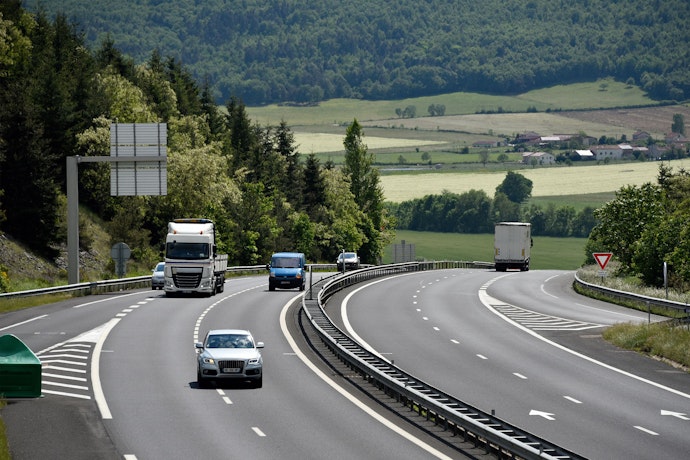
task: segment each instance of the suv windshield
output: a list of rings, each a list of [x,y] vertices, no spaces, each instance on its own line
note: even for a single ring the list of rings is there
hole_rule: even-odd
[[[253,348],[254,345],[250,337],[245,335],[227,334],[219,334],[215,335],[212,335],[208,337],[206,345],[207,348]]]

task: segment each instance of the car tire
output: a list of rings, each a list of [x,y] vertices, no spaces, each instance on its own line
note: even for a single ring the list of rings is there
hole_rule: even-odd
[[[208,388],[208,384],[202,377],[200,371],[197,371],[197,386],[199,389],[203,389]]]
[[[273,284],[269,283],[269,291],[273,291],[275,290],[275,286]]]
[[[262,377],[260,377],[253,382],[254,386],[254,388],[262,388]]]

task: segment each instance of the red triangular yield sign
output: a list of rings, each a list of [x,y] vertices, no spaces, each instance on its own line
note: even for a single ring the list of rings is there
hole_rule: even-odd
[[[612,257],[612,253],[593,253],[592,255],[601,269],[601,270],[605,270],[606,266],[611,258]]]

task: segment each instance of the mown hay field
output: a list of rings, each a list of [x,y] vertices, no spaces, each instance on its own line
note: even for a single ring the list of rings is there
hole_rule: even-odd
[[[344,154],[344,147],[343,143],[345,135],[343,128],[343,134],[319,133],[299,132],[295,131],[294,136],[299,152],[303,154],[340,152]],[[440,145],[446,144],[446,142],[433,140],[378,137],[365,136],[363,140],[370,150],[397,148],[408,149],[406,148]]]
[[[533,182],[532,197],[579,195],[609,192],[614,192],[627,185],[639,186],[647,182],[656,183],[660,162],[631,162],[610,164],[593,164],[586,166],[557,166],[518,170],[520,174]],[[505,178],[507,172],[476,172],[472,173],[452,172],[432,172],[423,174],[383,175],[380,179],[386,201],[401,202],[447,191],[459,194],[472,190],[483,190],[492,198],[497,187]],[[663,163],[675,170],[681,168],[690,169],[690,160],[686,159]]]

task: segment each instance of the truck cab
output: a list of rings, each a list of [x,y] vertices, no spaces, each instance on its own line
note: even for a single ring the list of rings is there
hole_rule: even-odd
[[[304,253],[288,252],[279,252],[272,255],[270,263],[266,267],[269,272],[269,291],[273,291],[277,288],[284,289],[297,288],[301,291],[305,290],[306,276],[305,277],[306,259]]]
[[[224,290],[225,273],[227,269],[227,254],[216,254],[216,237],[214,224],[211,220],[202,218],[185,218],[169,221],[165,247],[165,264],[163,289],[168,296],[196,293],[211,296]]]

